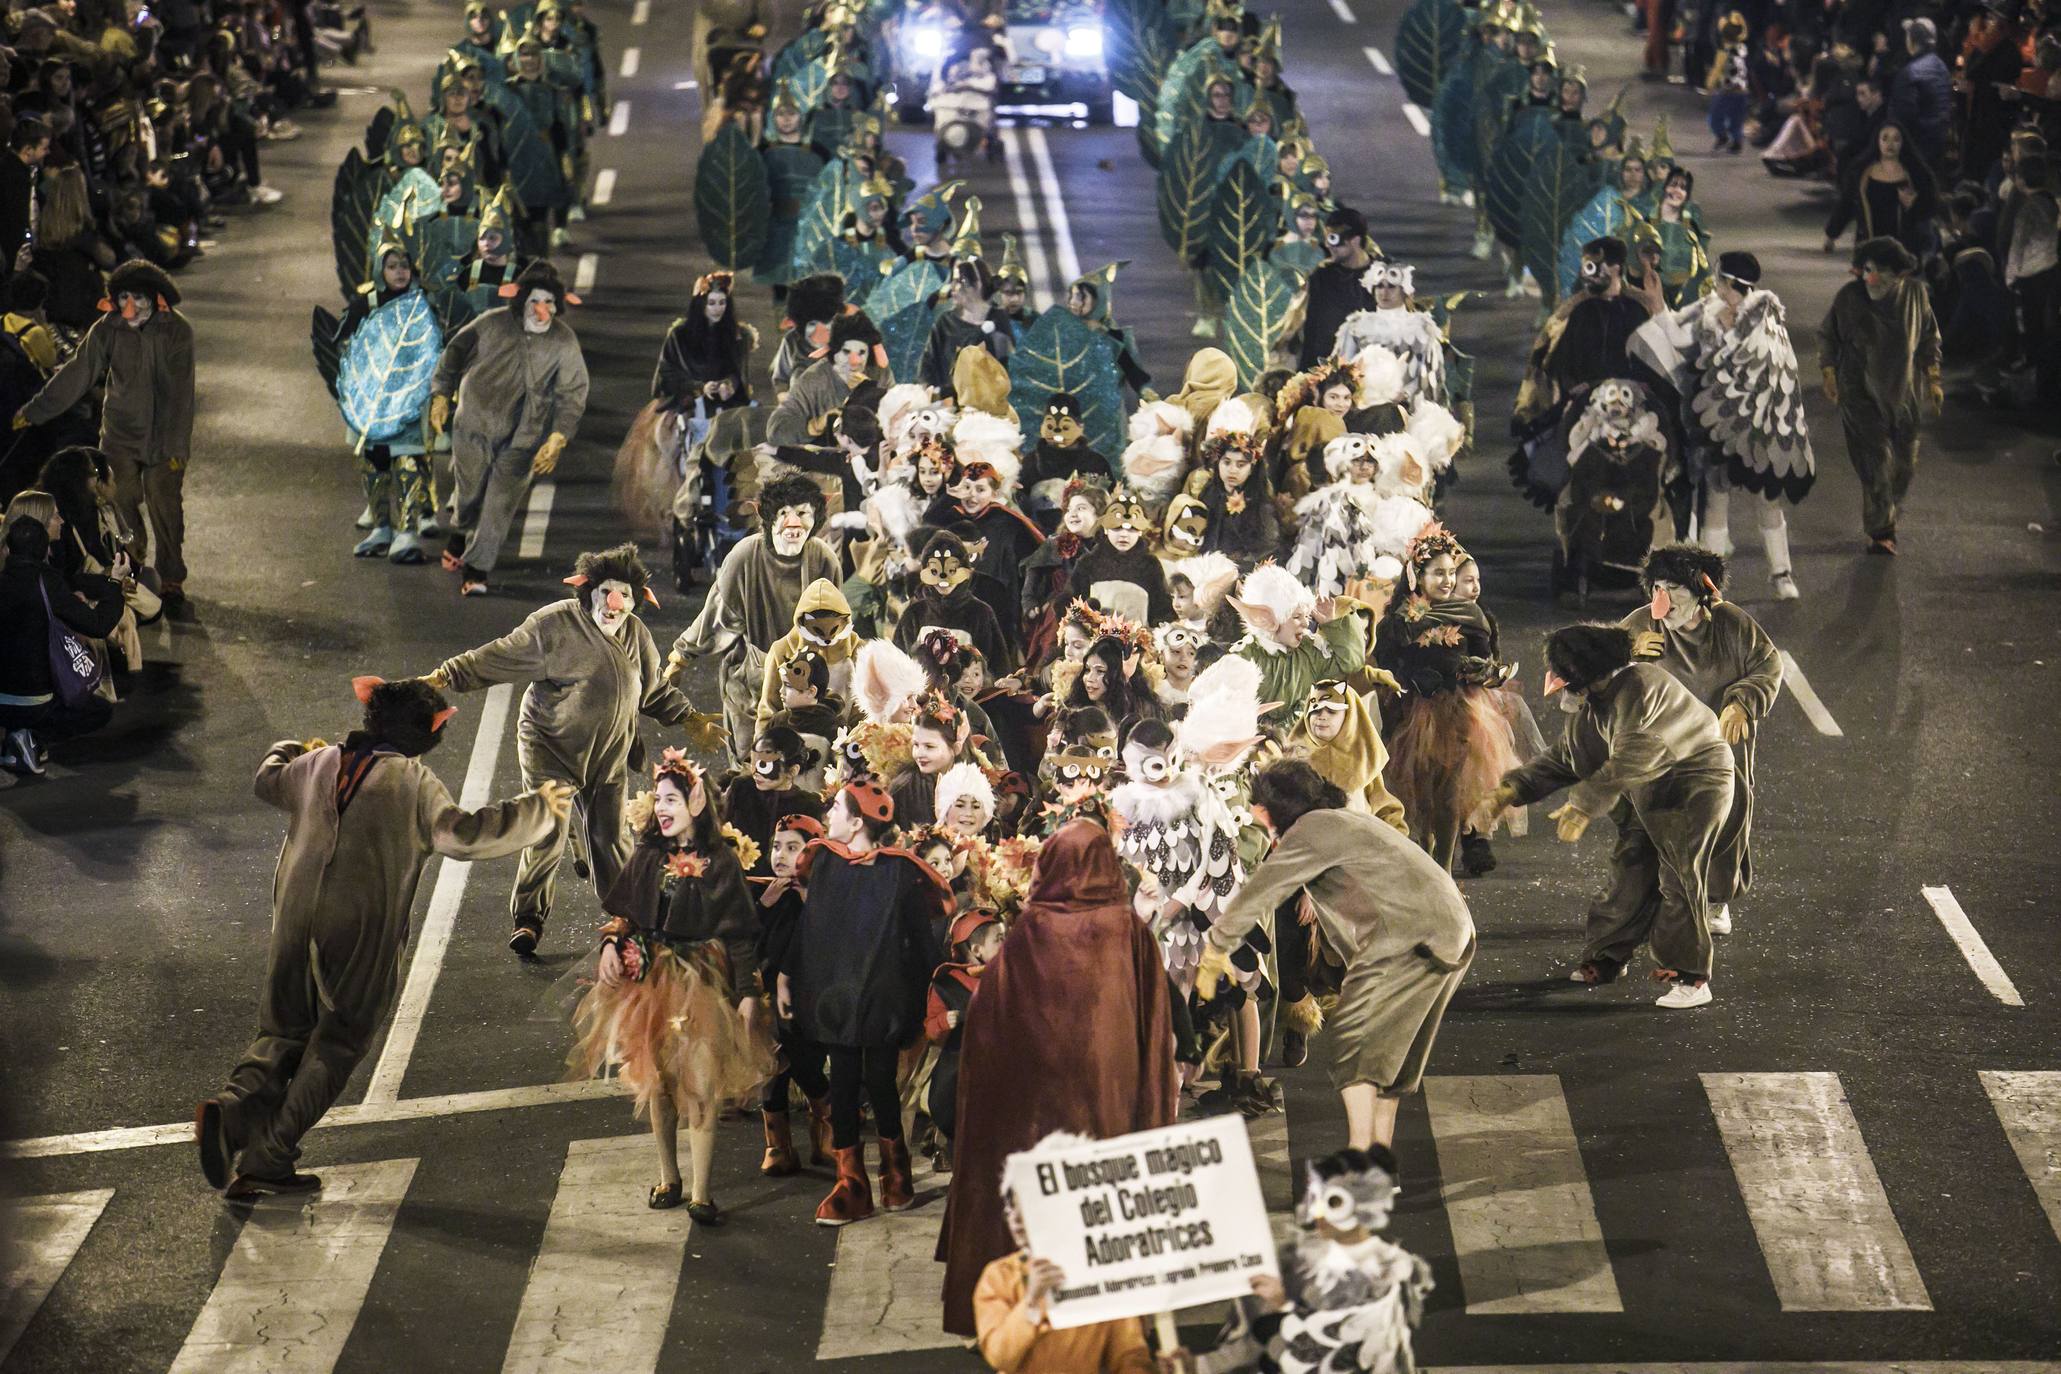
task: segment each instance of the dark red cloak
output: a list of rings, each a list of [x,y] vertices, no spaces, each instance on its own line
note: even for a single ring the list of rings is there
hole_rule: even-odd
[[[1174,1059],[1169,983],[1155,940],[1135,915],[1108,832],[1090,821],[1074,821],[1059,829],[1039,851],[1027,903],[996,957],[986,968],[962,1022],[954,1167],[937,1257],[946,1263],[943,1329],[965,1336],[975,1335],[971,1297],[984,1266],[1013,1248],[998,1191],[1005,1159],[1059,1129],[1101,1139],[1174,1123],[1180,1086]]]

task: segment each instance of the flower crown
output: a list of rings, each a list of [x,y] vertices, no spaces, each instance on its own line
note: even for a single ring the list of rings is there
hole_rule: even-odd
[[[654,784],[670,776],[689,788],[704,777],[703,770],[682,750],[670,746],[662,749],[658,761],[653,765],[652,776]]]
[[[1457,559],[1466,557],[1466,551],[1454,535],[1442,523],[1434,522],[1429,524],[1412,539],[1407,547],[1405,561],[1413,568],[1420,568],[1440,555],[1450,555]]]
[[[925,692],[918,698],[917,707],[919,716],[932,718],[955,728],[961,724],[962,712],[945,693],[935,688]]]

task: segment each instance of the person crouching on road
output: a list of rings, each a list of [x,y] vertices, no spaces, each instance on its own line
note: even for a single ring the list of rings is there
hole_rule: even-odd
[[[608,920],[596,958],[596,984],[573,1013],[579,1038],[568,1063],[583,1078],[615,1065],[634,1096],[636,1115],[650,1119],[661,1179],[649,1192],[648,1206],[668,1210],[686,1200],[690,1217],[700,1225],[721,1225],[724,1219],[709,1189],[717,1112],[766,1083],[776,1067],[769,1036],[754,1032],[750,1005],[757,928],[738,855],[723,836],[712,786],[683,754],[669,747],[653,770],[654,790],[635,807],[636,847],[601,901]],[[692,1185],[683,1184],[676,1145],[683,1120],[687,1128]]]
[[[352,685],[365,709],[361,725],[337,745],[287,740],[271,745],[255,777],[256,796],[290,816],[274,882],[271,943],[257,1036],[222,1090],[195,1110],[200,1165],[210,1185],[235,1198],[309,1192],[321,1187],[318,1176],[296,1172],[301,1140],[341,1094],[391,1008],[420,875],[432,853],[467,862],[505,857],[561,828],[574,795],[571,785],[546,778],[528,793],[472,811],[462,810],[420,758],[439,743],[454,711],[440,691],[420,679],[394,683],[361,676]]]

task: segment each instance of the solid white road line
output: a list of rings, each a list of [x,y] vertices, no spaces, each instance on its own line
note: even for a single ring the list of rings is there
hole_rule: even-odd
[[[2061,1237],[2061,1072],[1982,1071],[1979,1075],[2036,1195],[2058,1237]],[[4,1345],[0,1345],[0,1357],[4,1357]]]
[[[1035,127],[1027,131],[1026,140],[1035,165],[1043,196],[1043,209],[1053,236],[1055,267],[1060,275],[1055,282],[1056,291],[1065,291],[1081,276],[1081,270],[1059,181],[1054,168],[1045,131]]]
[[[1364,55],[1379,75],[1386,77],[1394,75],[1393,68],[1385,56],[1376,46],[1365,46],[1363,50]]]
[[[625,47],[622,54],[620,66],[620,77],[625,78],[631,78],[637,75],[641,61],[641,50],[635,46]]]
[[[691,79],[674,82],[672,89],[679,91],[689,91],[698,89],[698,81]]]
[[[111,1188],[0,1201],[0,1261],[0,1363],[4,1363],[16,1342],[69,1265],[115,1192]]]
[[[1404,101],[1401,108],[1406,119],[1420,136],[1429,136],[1430,124],[1424,112],[1415,103]]]
[[[641,26],[647,24],[649,17],[651,0],[636,0],[630,22],[634,26]]]
[[[913,1160],[912,1181],[918,1202],[913,1208],[839,1228],[816,1358],[820,1361],[960,1346],[962,1339],[941,1330],[943,1265],[933,1258],[945,1210],[944,1179],[937,1177],[926,1159]]]
[[[1356,24],[1358,19],[1345,0],[1328,0],[1334,13],[1343,24]]]
[[[1843,737],[1843,731],[1816,693],[1797,661],[1788,651],[1782,649],[1779,653],[1784,667],[1784,682],[1813,726],[1820,734],[1831,737]]]
[[[1023,165],[1021,142],[1017,130],[1011,126],[1002,129],[1001,136],[1007,178],[1016,207],[1022,248],[1026,259],[1032,307],[1040,312],[1050,307],[1054,300],[1049,283],[1049,265],[1039,230],[1036,206]]]
[[[612,136],[622,136],[627,130],[629,124],[631,105],[627,99],[618,99],[613,106],[607,132]]]
[[[577,294],[592,291],[598,274],[599,258],[598,253],[589,252],[581,254],[577,261],[573,289]]]
[[[2025,1007],[2023,998],[1947,886],[1924,886],[1920,891],[1976,976],[1999,1001],[2010,1006]]]
[[[596,1100],[624,1095],[625,1090],[618,1080],[609,1078],[419,1097],[384,1103],[358,1104],[333,1109],[317,1123],[315,1129],[383,1124]],[[0,1158],[45,1158],[191,1143],[194,1126],[190,1119],[178,1122],[115,1128],[67,1135],[21,1139],[0,1143]]]
[[[590,197],[590,205],[599,206],[608,204],[612,199],[618,176],[617,171],[611,167],[598,171]]]
[[[472,867],[468,861],[442,860],[399,1002],[363,1101],[376,1105],[397,1101],[455,925]],[[474,811],[486,805],[491,797],[513,698],[512,684],[493,685],[486,694],[459,801],[461,808]]]
[[[1443,1181],[1443,1192],[1469,1315],[1623,1311],[1560,1081],[1554,1074],[1428,1077],[1423,1085]]]
[[[1700,1075],[1783,1311],[1836,1311],[1931,1310],[1931,1301],[1902,1234],[1836,1073],[1707,1073]]]
[[[655,1181],[654,1152],[649,1134],[571,1142],[541,1244],[531,1268],[502,1369],[504,1374],[628,1374],[655,1369],[665,1338],[692,1224],[684,1207],[655,1211],[647,1205],[648,1190]]]
[[[403,1159],[323,1169],[323,1191],[306,1198],[270,1198],[253,1207],[221,1274],[172,1366],[169,1374],[329,1374],[338,1360],[362,1305],[418,1161]]]
[[[543,554],[549,518],[555,501],[555,479],[542,478],[533,481],[530,487],[518,553],[521,557],[527,559],[539,558]]]

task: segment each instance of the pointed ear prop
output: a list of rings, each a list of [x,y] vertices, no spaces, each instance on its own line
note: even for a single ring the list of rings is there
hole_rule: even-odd
[[[1713,606],[1723,603],[1722,594],[1707,573],[1701,575],[1701,579],[1710,594],[1710,601]]]
[[[1255,714],[1262,718],[1281,709],[1285,703],[1275,701],[1260,703]]]
[[[643,595],[646,602],[655,609],[660,608],[660,601],[648,586],[643,591]]]
[[[876,370],[884,371],[888,369],[889,361],[883,344],[876,344],[873,349],[873,359]]]
[[[458,713],[456,707],[447,707],[435,712],[432,716],[431,727],[433,733],[438,732]]]
[[[497,296],[506,299],[513,299],[517,294],[518,288],[516,282],[510,281],[502,284],[497,290]]]
[[[1550,696],[1566,688],[1568,684],[1557,674],[1549,670],[1545,675],[1542,691],[1543,695]]]
[[[1651,618],[1657,621],[1664,620],[1671,612],[1672,606],[1671,599],[1664,586],[1655,585],[1649,609]]]
[[[573,574],[562,579],[562,584],[575,587],[584,587],[589,579],[583,574]]]
[[[582,297],[572,292],[568,291],[563,294],[563,303],[567,305],[576,306],[583,304]]]
[[[385,683],[385,679],[372,675],[363,675],[352,678],[353,693],[361,704],[369,704],[374,690]]]
[[[96,303],[96,310],[102,313],[110,313],[115,309],[111,298],[103,297]]]

